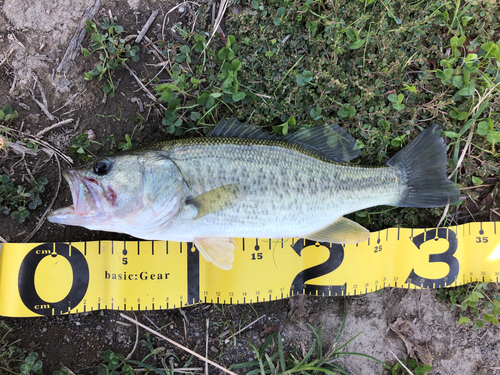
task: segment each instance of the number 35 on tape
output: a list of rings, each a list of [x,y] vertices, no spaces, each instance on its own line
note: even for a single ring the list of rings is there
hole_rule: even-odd
[[[109,241],[65,243],[19,244],[2,244],[0,252],[0,315],[18,317],[68,314],[104,309],[125,310],[154,310],[174,308],[205,302],[230,304],[262,302],[284,298],[297,294],[307,294],[325,296],[357,295],[371,292],[387,287],[414,288],[435,288],[450,287],[477,281],[498,281],[500,274],[500,235],[496,223],[471,223],[453,227],[433,229],[402,229],[394,228],[372,233],[369,240],[356,245],[321,243],[300,239],[267,240],[263,239],[239,239],[232,270],[224,271],[205,261],[192,244],[160,241]]]

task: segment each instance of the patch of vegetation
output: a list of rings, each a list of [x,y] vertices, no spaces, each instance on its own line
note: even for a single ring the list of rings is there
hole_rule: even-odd
[[[348,374],[337,362],[342,356],[349,355],[354,355],[366,357],[382,364],[382,362],[371,356],[361,353],[343,351],[345,347],[359,335],[355,336],[342,345],[337,346],[343,331],[347,315],[346,305],[344,301],[344,317],[340,328],[335,340],[327,351],[324,351],[321,334],[321,326],[317,330],[309,324],[308,324],[315,337],[311,346],[307,353],[301,357],[296,347],[293,347],[289,358],[285,358],[281,335],[278,333],[277,341],[273,332],[269,335],[259,350],[253,343],[249,343],[253,350],[257,359],[253,361],[232,365],[229,370],[246,369],[248,375],[255,374],[291,374],[295,373],[322,374],[338,374],[336,373]],[[277,351],[272,354],[268,354],[270,348],[276,348],[277,345]],[[253,366],[256,369],[250,370]]]
[[[469,133],[473,132],[470,154],[459,167],[453,178],[463,186],[471,186],[472,170],[479,179],[499,172],[494,159],[498,152],[498,138],[500,115],[498,49],[500,45],[494,26],[500,21],[500,11],[493,2],[485,1],[460,2],[448,0],[434,2],[324,1],[272,0],[264,3],[254,0],[235,15],[228,12],[226,16],[227,40],[222,39],[209,41],[205,34],[209,22],[207,5],[200,5],[194,31],[177,28],[188,44],[158,42],[158,46],[166,54],[173,51],[165,66],[169,79],[166,83],[158,77],[151,79],[159,101],[166,104],[162,122],[168,133],[179,136],[189,133],[207,133],[220,118],[233,116],[265,127],[270,132],[282,134],[326,123],[340,123],[357,139],[362,151],[356,163],[365,164],[384,163],[422,130],[433,123],[440,123],[450,139],[450,172],[457,166]],[[397,226],[424,227],[434,225],[443,212],[443,208],[421,209],[383,208],[359,214],[357,219],[373,230]],[[477,160],[481,160],[481,171],[477,167]]]
[[[384,369],[389,370],[391,375],[407,375],[405,374],[414,375],[424,375],[432,371],[432,367],[428,364],[419,364],[414,360],[410,358],[406,360],[398,360],[394,366],[384,362]],[[412,372],[408,372],[407,369],[411,371]]]
[[[45,191],[45,185],[49,182],[46,177],[35,178],[29,179],[29,183],[32,189],[28,190],[21,185],[15,186],[14,181],[8,176],[4,174],[0,174],[0,209],[5,215],[9,215],[20,223],[24,222],[29,215],[31,210],[37,209],[36,208],[43,203],[39,195]]]
[[[11,121],[19,116],[17,111],[13,110],[13,108],[9,105],[5,105],[0,111],[0,121],[10,122]]]
[[[474,284],[470,284],[454,288],[442,289],[438,289],[438,297],[442,300],[450,301],[452,310],[459,308],[461,309],[461,316],[458,322],[461,325],[467,325],[471,323],[474,330],[484,327],[487,322],[497,326],[500,316],[500,294],[496,295],[488,295],[487,291],[488,283],[478,283]]]
[[[82,52],[86,58],[95,52],[98,53],[100,62],[95,67],[92,71],[84,73],[85,80],[90,81],[95,77],[100,82],[104,77],[107,83],[102,88],[104,93],[111,97],[115,96],[115,86],[113,82],[112,73],[118,66],[123,66],[129,59],[136,61],[140,60],[138,54],[139,50],[139,46],[133,46],[122,37],[124,30],[122,26],[118,25],[114,22],[110,22],[109,18],[105,18],[98,26],[90,20],[86,20],[87,25],[84,29],[91,35],[91,39],[93,43],[89,48],[82,48]]]
[[[0,321],[0,368],[2,375],[5,371],[11,374],[29,375],[42,374],[42,361],[38,360],[38,354],[35,352],[27,353],[27,351],[19,347],[19,340],[10,342],[7,337],[11,330],[3,321]]]

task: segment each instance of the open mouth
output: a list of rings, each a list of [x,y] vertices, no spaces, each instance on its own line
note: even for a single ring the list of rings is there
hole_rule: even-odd
[[[52,211],[48,217],[48,221],[56,223],[67,224],[71,221],[83,219],[96,213],[101,205],[101,201],[102,189],[97,180],[92,178],[83,176],[75,170],[63,170],[63,176],[69,185],[72,197],[73,203],[71,206],[66,207]]]

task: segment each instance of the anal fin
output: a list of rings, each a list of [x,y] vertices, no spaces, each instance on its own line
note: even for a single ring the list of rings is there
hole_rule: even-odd
[[[344,244],[353,244],[365,241],[369,238],[370,232],[365,228],[359,224],[351,220],[341,217],[337,221],[321,230],[305,236],[305,238],[321,242],[326,242]]]
[[[232,268],[232,264],[234,259],[234,252],[237,248],[236,242],[230,238],[214,237],[212,238],[197,238],[193,241],[196,247],[204,257],[208,261],[213,263],[220,268],[224,270],[228,270]]]

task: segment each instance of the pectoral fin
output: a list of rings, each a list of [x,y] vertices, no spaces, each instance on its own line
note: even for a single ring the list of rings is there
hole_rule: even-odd
[[[232,268],[232,264],[234,259],[234,252],[237,248],[237,244],[233,239],[227,238],[213,237],[215,238],[196,238],[194,241],[195,247],[199,250],[206,260],[213,263],[220,268],[224,270],[228,270]]]
[[[228,185],[225,185],[209,191],[195,198],[191,198],[185,202],[194,205],[198,208],[198,213],[196,217],[197,218],[227,209],[233,206],[239,202],[240,194],[240,186],[237,184],[232,184]]]
[[[320,242],[327,242],[345,244],[352,244],[361,242],[366,240],[370,237],[370,232],[359,224],[351,220],[342,217],[332,224],[321,230],[306,236],[306,238]]]

